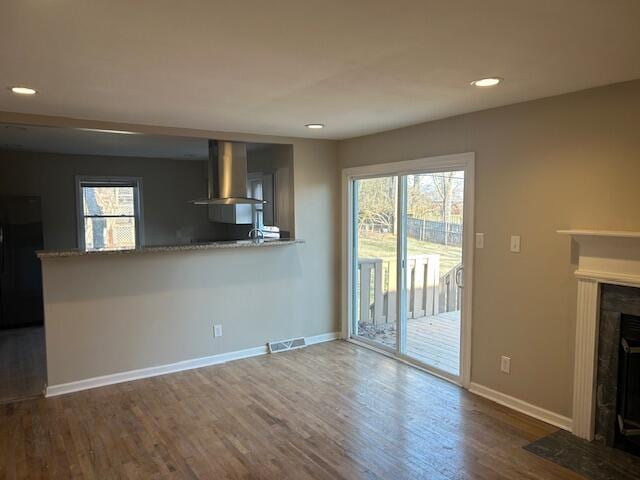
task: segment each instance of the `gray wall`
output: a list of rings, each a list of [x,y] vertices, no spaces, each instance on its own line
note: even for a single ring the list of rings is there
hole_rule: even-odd
[[[339,143],[339,159],[343,167],[389,162],[468,151],[476,152],[475,231],[485,233],[485,248],[475,251],[473,307],[472,381],[565,416],[571,416],[575,325],[576,281],[573,274],[570,239],[555,232],[563,228],[578,228],[640,231],[640,80],[470,114],[349,140]],[[510,234],[522,234],[522,253],[509,253]],[[511,356],[511,375],[500,373],[500,355]]]
[[[0,194],[41,195],[45,249],[68,249],[77,247],[75,175],[116,176],[134,176],[143,178],[144,240],[147,245],[188,243],[193,239],[207,239],[215,236],[215,226],[208,220],[206,207],[189,205],[189,200],[206,196],[206,161],[135,158],[0,151]]]
[[[274,145],[267,148],[263,148],[248,154],[248,172],[267,172],[274,173],[274,180],[278,169],[288,169],[290,177],[293,176],[293,165],[292,150],[289,145]],[[282,188],[274,188],[274,199],[276,208],[280,208],[278,225],[282,231],[288,232],[291,237],[295,237],[295,215],[293,197],[294,197],[293,186],[290,181],[288,188],[278,185]]]

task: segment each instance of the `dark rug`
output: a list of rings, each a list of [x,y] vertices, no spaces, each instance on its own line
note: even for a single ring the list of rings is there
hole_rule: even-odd
[[[640,480],[640,458],[620,450],[607,447],[594,442],[588,442],[578,438],[568,432],[561,430],[542,438],[524,447],[524,449],[550,461],[569,469],[590,480]]]

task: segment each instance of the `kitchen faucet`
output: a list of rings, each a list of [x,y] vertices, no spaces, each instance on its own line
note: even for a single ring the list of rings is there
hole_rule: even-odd
[[[248,237],[256,242],[264,240],[264,233],[262,229],[260,216],[263,212],[258,210],[256,205],[252,205],[253,228],[249,232]]]

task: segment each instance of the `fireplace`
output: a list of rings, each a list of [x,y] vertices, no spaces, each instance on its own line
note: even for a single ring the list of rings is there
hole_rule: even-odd
[[[640,317],[623,315],[621,329],[621,341],[618,383],[618,393],[617,408],[618,430],[615,445],[640,456]]]
[[[640,410],[638,406],[639,387],[638,380],[640,375],[638,362],[640,302],[640,232],[581,230],[563,230],[558,232],[571,237],[571,263],[577,263],[575,274],[578,281],[577,298],[573,401],[573,411],[571,429],[576,436],[588,440],[596,438],[601,442],[633,450],[639,445],[640,436],[635,436],[636,424],[640,429]]]
[[[596,389],[596,406],[595,439],[608,446],[620,448],[640,456],[640,288],[607,284],[602,284],[600,295],[600,317],[598,335]]]

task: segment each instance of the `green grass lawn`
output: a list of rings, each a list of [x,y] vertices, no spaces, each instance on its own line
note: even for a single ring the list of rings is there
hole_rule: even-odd
[[[367,233],[359,236],[359,257],[364,258],[379,258],[389,261],[396,261],[396,244],[397,240],[395,236],[390,234],[381,234]],[[446,273],[461,262],[461,247],[448,246],[417,240],[418,239],[408,238],[408,252],[409,256],[427,254],[440,254],[440,271],[441,275]]]

